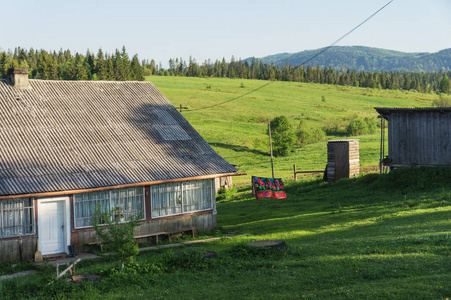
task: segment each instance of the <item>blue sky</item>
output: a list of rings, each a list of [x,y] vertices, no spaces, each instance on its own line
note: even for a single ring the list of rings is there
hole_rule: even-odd
[[[181,57],[187,60],[190,55],[199,62],[209,59],[230,59],[233,54],[235,58],[259,57],[284,52],[295,52],[314,49],[327,46],[386,4],[390,0],[299,0],[257,1],[251,0],[207,1],[191,0],[137,1],[97,0],[63,1],[40,0],[6,1],[1,1],[3,30],[0,31],[0,49],[6,50],[18,47],[52,50],[66,49],[83,53],[88,49],[95,52],[100,48],[109,53],[125,45],[129,55],[138,54],[140,59],[154,59],[165,66],[170,58]],[[363,26],[342,41],[338,45],[360,45],[409,52],[434,52],[451,47],[451,0],[394,0],[391,4]]]

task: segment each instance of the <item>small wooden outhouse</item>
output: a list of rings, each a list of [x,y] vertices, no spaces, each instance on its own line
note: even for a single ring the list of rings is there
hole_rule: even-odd
[[[354,139],[350,140],[341,140],[329,141],[327,146],[328,152],[328,159],[326,171],[327,181],[337,181],[344,178],[350,178],[354,177],[359,174],[360,169],[359,158],[359,140]]]

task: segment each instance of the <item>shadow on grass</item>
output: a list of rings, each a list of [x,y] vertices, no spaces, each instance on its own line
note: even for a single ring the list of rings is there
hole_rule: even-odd
[[[381,178],[373,174],[350,180],[345,180],[335,183],[327,183],[317,180],[306,182],[294,182],[285,186],[288,198],[283,200],[265,199],[256,200],[250,196],[250,186],[240,188],[241,195],[237,196],[236,201],[218,203],[218,223],[230,230],[292,241],[296,243],[310,241],[320,242],[332,239],[348,239],[352,241],[361,239],[378,237],[389,240],[410,236],[428,231],[439,233],[444,230],[444,225],[438,220],[446,220],[449,213],[448,203],[449,194],[443,190],[441,181],[416,176],[422,170],[408,170],[401,173]],[[430,176],[435,171],[435,177],[446,177],[445,170],[427,170]],[[404,186],[411,186],[406,195]],[[397,183],[388,186],[387,181]],[[406,179],[406,174],[413,175]],[[400,177],[401,183],[395,180]]]
[[[260,150],[252,149],[247,148],[249,147],[237,145],[232,145],[221,143],[214,143],[214,146],[225,149],[230,150],[237,152],[247,152],[251,153],[255,155],[269,156],[269,154]]]

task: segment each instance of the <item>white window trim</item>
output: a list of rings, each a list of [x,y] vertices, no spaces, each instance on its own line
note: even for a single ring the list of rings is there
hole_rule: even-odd
[[[143,198],[143,211],[142,218],[138,219],[138,221],[141,221],[146,219],[146,202],[145,187],[142,187],[143,193],[142,192]],[[75,206],[75,195],[73,195],[74,199],[73,203],[74,203],[73,211],[74,225],[74,229],[79,229],[92,228],[92,226],[76,226]],[[114,208],[113,207],[112,202],[111,192],[114,190],[110,189],[112,190],[108,190],[108,194],[110,205],[110,209]],[[123,220],[122,219],[120,223],[125,223],[128,221]],[[105,224],[99,224],[102,225],[107,225]]]

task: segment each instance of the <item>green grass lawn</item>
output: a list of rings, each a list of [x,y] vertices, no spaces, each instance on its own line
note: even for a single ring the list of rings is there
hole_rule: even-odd
[[[154,83],[176,107],[189,105],[189,109],[182,112],[184,116],[214,149],[220,155],[230,162],[239,165],[239,170],[248,172],[248,176],[234,177],[233,183],[250,182],[250,176],[271,176],[271,169],[269,151],[269,139],[267,135],[267,119],[282,115],[287,116],[295,127],[303,119],[309,126],[320,127],[335,123],[339,119],[356,114],[362,117],[378,117],[373,107],[428,107],[439,96],[405,91],[395,91],[288,82],[273,82],[262,88],[269,81],[211,78],[196,78],[151,76],[146,78]],[[297,170],[324,170],[327,160],[326,141],[298,148],[290,156],[275,158],[275,176],[284,178],[293,176],[293,164],[297,165]],[[378,165],[379,156],[380,132],[370,135],[350,137],[360,139],[360,162],[363,169]],[[340,132],[328,132],[328,140],[351,138]],[[240,98],[236,98],[258,88],[258,90]],[[220,106],[210,106],[234,99]],[[325,102],[321,101],[324,95]]]
[[[328,299],[445,299],[451,297],[451,191],[449,187],[451,180],[451,169],[420,168],[408,170],[398,170],[382,177],[370,174],[334,183],[326,183],[315,177],[309,177],[297,182],[286,181],[287,200],[268,199],[254,200],[248,185],[232,192],[217,204],[219,229],[224,233],[248,233],[248,235],[225,238],[218,241],[172,249],[162,249],[144,252],[136,257],[136,262],[120,272],[118,259],[114,257],[83,261],[77,265],[77,273],[99,274],[104,278],[98,283],[84,283],[79,286],[61,282],[47,285],[52,279],[53,268],[44,265],[39,273],[16,279],[0,281],[0,299],[134,299],[138,298],[149,299],[161,298],[174,299],[291,299],[305,298]],[[270,251],[246,247],[245,242],[266,239],[285,240],[287,249]],[[202,260],[199,255],[205,250],[217,251],[217,259]]]

